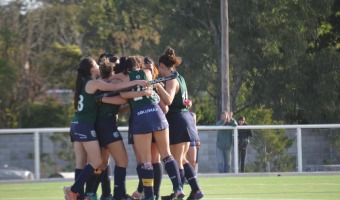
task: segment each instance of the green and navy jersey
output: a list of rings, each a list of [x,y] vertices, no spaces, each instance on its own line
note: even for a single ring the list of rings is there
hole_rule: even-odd
[[[110,104],[106,103],[102,103],[102,104],[99,105],[101,106],[98,106],[97,114],[97,118],[106,118],[110,117],[115,116],[117,115],[119,111],[120,105]],[[100,94],[103,94],[108,92],[100,92]]]
[[[79,96],[78,104],[78,108],[74,115],[73,120],[71,121],[85,122],[92,123],[94,124],[96,119],[97,111],[97,107],[95,99],[95,92],[94,94],[90,94],[85,91],[85,87],[88,82],[88,81],[92,80],[89,76],[88,78],[84,78],[83,81],[80,95]]]
[[[153,103],[155,102],[158,103],[157,100],[154,95],[150,96],[146,96],[138,97],[130,99],[129,98],[129,103],[131,107],[132,108],[137,106],[142,105]],[[130,81],[137,80],[148,80],[144,71],[143,70],[139,70],[137,71],[133,71],[129,72],[129,75]],[[142,90],[141,86],[140,88],[139,86],[136,91],[138,91]],[[152,87],[151,85],[150,87]]]
[[[184,112],[188,111],[188,107],[187,109],[186,107],[183,102],[184,102],[185,99],[188,99],[188,95],[186,83],[184,79],[180,74],[176,79],[178,81],[179,85],[179,90],[177,94],[175,94],[174,98],[171,104],[170,106],[169,104],[169,112]]]

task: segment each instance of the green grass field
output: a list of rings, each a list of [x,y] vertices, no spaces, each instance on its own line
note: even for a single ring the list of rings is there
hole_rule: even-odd
[[[319,175],[301,176],[283,176],[264,176],[260,177],[232,176],[210,178],[200,177],[199,182],[207,200],[340,200],[340,175],[329,175],[323,176]],[[72,182],[50,181],[52,182],[43,181],[41,182],[9,183],[0,182],[0,199],[7,200],[64,200],[62,190],[63,186],[70,186]],[[168,195],[171,191],[171,184],[168,178],[164,178],[161,187],[161,195]],[[132,193],[135,189],[137,185],[137,180],[129,180],[127,182],[127,189],[128,193]],[[187,195],[191,189],[187,184],[184,189]]]

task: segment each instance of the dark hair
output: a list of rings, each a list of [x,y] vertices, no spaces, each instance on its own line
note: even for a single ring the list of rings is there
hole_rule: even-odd
[[[245,118],[246,117],[242,116],[237,119],[239,120],[244,120],[245,122]]]
[[[85,57],[80,61],[79,66],[77,69],[78,73],[77,74],[76,85],[74,99],[74,107],[76,111],[78,109],[78,105],[79,97],[81,91],[82,85],[82,79],[86,77],[90,77],[91,75],[91,69],[95,66],[95,62],[92,58],[88,57]]]
[[[124,72],[125,66],[126,68],[126,63],[127,57],[121,57],[119,60],[119,64],[115,66],[117,67],[114,68],[115,75],[116,74],[123,72]]]
[[[113,55],[115,54],[107,53],[106,52],[101,54],[100,55],[97,62],[99,66],[100,59],[104,57],[108,57],[110,62],[115,63],[116,63],[118,59],[119,58]]]
[[[117,64],[116,63],[118,59],[117,57],[116,57],[112,54],[106,53],[104,53],[100,55],[98,60],[97,62],[99,66],[100,72],[102,78],[106,78],[110,77],[113,71]]]
[[[147,57],[144,57],[144,64],[154,64],[154,62],[151,58]]]
[[[137,64],[136,58],[135,56],[131,56],[129,57],[128,57],[126,61],[125,68],[123,69],[123,73],[126,74],[127,74],[131,71],[135,70],[137,66],[138,62]]]
[[[163,55],[159,58],[159,63],[163,63],[165,66],[169,68],[172,67],[179,66],[177,65],[181,64],[182,60],[180,57],[176,57],[175,52],[175,50],[171,48],[167,48],[167,49]]]

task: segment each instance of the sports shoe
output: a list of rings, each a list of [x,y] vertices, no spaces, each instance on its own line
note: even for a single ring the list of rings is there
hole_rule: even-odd
[[[139,190],[134,191],[136,192],[132,192],[134,193],[130,196],[133,198],[138,200],[143,198],[144,194],[143,193],[145,192],[141,192],[141,193],[137,191]]]
[[[85,198],[83,199],[86,200],[98,200],[97,195],[93,193],[87,193]]]
[[[125,194],[125,195],[122,200],[135,200],[135,198],[134,198],[128,194]]]
[[[161,196],[161,200],[172,200],[173,194],[173,193],[167,196]]]
[[[183,200],[183,199],[185,195],[181,186],[179,187],[177,187],[179,188],[175,190],[174,195],[172,199],[173,200]]]
[[[189,200],[198,200],[204,197],[204,195],[202,191],[200,190],[199,190],[195,192],[191,192],[188,198],[186,199]]]
[[[77,197],[80,195],[77,193],[72,192],[70,187],[64,187],[63,189],[65,196],[64,196],[66,200],[77,200]]]
[[[144,197],[140,200],[155,200],[156,197],[154,196],[152,197],[147,199]]]
[[[101,200],[112,200],[112,195],[108,195],[110,196],[104,196],[106,197],[101,196],[100,199]]]

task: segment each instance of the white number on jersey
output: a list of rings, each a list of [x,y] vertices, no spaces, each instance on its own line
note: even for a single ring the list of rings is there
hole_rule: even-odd
[[[84,107],[83,101],[84,99],[83,95],[81,95],[79,96],[78,105],[78,111],[82,111]]]

